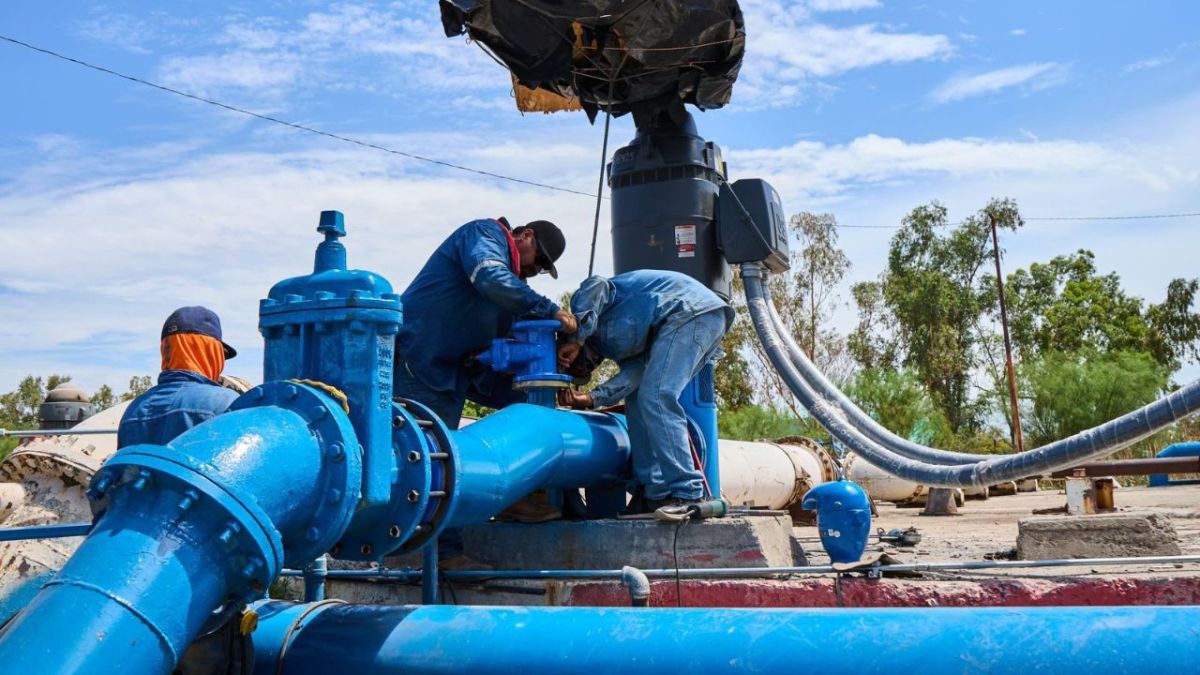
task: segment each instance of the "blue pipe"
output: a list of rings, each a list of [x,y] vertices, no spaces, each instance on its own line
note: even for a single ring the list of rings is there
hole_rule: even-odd
[[[73,523],[69,524],[60,524],[4,528],[0,528],[0,542],[7,541],[83,536],[87,535],[92,529],[92,523]]]
[[[614,482],[626,478],[629,454],[628,437],[623,417],[611,414],[570,412],[526,404],[517,404],[490,415],[462,430],[449,432],[449,437],[456,450],[459,464],[454,488],[455,496],[448,515],[448,527],[457,527],[484,522],[536,489],[571,489]]]
[[[1161,457],[1200,456],[1200,441],[1192,441],[1172,444],[1157,453],[1156,457]],[[1151,474],[1148,478],[1148,487],[1162,487],[1176,485],[1183,485],[1200,483],[1200,481],[1183,479],[1171,480],[1168,474]]]
[[[300,605],[270,601],[258,605],[259,629],[254,635],[256,675],[300,675],[335,672],[415,673],[644,672],[800,672],[838,673],[961,672],[1187,672],[1200,662],[1200,641],[1188,639],[1200,619],[1198,607],[1111,607],[841,609],[687,609],[461,607],[437,606]]]
[[[325,581],[328,575],[327,558],[322,554],[306,566],[303,571],[304,589],[304,598],[306,602],[313,602],[325,600]]]
[[[7,672],[68,673],[110,672],[117,663],[124,672],[169,673],[189,643],[203,631],[220,625],[245,603],[262,596],[283,565],[303,565],[330,545],[352,514],[361,476],[360,454],[349,419],[337,404],[315,389],[287,383],[269,383],[238,398],[230,412],[186,432],[166,446],[139,445],[123,448],[94,476],[88,492],[98,516],[94,528],[62,570],[0,634],[0,661]]]
[[[680,402],[687,416],[693,421],[700,431],[703,448],[698,447],[697,452],[703,463],[703,472],[714,499],[720,498],[718,413],[715,396],[714,363],[710,361],[688,384],[680,398]]]

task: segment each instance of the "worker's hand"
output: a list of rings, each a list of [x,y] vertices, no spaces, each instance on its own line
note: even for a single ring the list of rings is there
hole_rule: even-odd
[[[557,364],[560,370],[567,371],[576,359],[582,347],[579,343],[571,342],[566,342],[559,345],[557,352]]]
[[[560,390],[558,394],[558,401],[561,406],[577,409],[588,409],[593,407],[593,400],[591,394],[568,388]]]
[[[560,309],[553,317],[560,321],[562,325],[558,332],[565,334],[575,334],[578,330],[578,323],[576,317],[569,311],[565,309]]]

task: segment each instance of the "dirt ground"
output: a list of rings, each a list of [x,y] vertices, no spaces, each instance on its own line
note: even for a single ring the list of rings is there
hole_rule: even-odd
[[[943,562],[984,560],[991,557],[1008,558],[1015,547],[1019,520],[1033,516],[1033,511],[1064,506],[1067,498],[1062,490],[1043,490],[1038,492],[995,497],[985,500],[968,500],[956,516],[939,517],[921,516],[921,508],[903,508],[890,503],[877,503],[878,517],[873,520],[872,527],[888,530],[915,526],[921,533],[921,542],[913,548],[886,546],[887,553],[903,562]],[[1115,503],[1120,513],[1157,513],[1168,517],[1177,532],[1182,555],[1200,555],[1200,484],[1159,488],[1125,487],[1115,490]],[[976,573],[991,576],[1051,576],[1101,574],[1200,574],[1200,564],[1191,563],[1182,565],[1097,566],[1094,571],[1086,566],[1000,570],[990,570]],[[828,560],[821,549],[816,527],[796,527],[794,533],[807,553],[811,564],[825,564]],[[867,550],[877,548],[874,536]]]

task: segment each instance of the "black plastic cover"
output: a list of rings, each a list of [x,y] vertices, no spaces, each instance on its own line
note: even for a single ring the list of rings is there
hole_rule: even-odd
[[[736,0],[440,0],[441,17],[447,37],[466,34],[484,45],[509,68],[522,85],[577,99],[592,120],[598,109],[609,109],[615,117],[631,111],[640,120],[665,111],[678,118],[686,102],[705,110],[722,107],[729,102],[744,52],[745,33],[741,10]]]
[[[771,272],[780,273],[790,269],[790,259],[787,223],[779,195],[770,184],[761,179],[741,179],[731,184],[723,183],[718,198],[718,238],[726,261],[731,264],[761,262]]]

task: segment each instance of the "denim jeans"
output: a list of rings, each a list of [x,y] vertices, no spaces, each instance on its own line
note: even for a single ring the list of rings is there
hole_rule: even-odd
[[[640,386],[626,401],[626,413],[630,430],[634,479],[644,487],[645,498],[658,500],[670,497],[697,500],[704,497],[703,476],[692,460],[685,413],[679,399],[685,387],[718,352],[726,330],[726,317],[722,311],[710,311],[702,314],[670,321],[660,329],[653,341]]]

